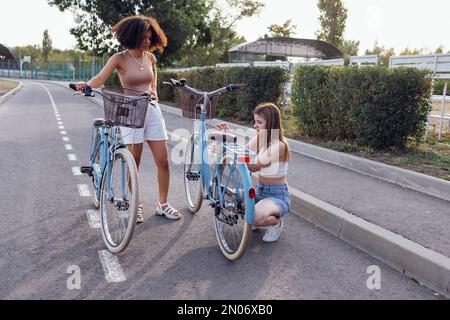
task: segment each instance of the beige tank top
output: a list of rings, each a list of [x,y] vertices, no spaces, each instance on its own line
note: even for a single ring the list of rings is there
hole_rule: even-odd
[[[121,53],[124,59],[125,63],[125,71],[119,72],[119,76],[122,87],[140,91],[143,92],[145,91],[149,93],[151,92],[151,84],[154,76],[153,72],[152,61],[149,52],[144,52],[144,56],[141,58],[135,58],[127,49]]]

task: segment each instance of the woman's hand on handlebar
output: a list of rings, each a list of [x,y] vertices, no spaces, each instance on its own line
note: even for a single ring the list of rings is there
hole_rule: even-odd
[[[83,82],[77,82],[79,83],[75,83],[75,90],[80,92],[84,92],[84,90],[87,85],[87,83]]]
[[[79,92],[85,92],[85,88],[87,87],[87,83],[83,82],[79,82],[75,83],[70,83],[69,86],[72,89]]]

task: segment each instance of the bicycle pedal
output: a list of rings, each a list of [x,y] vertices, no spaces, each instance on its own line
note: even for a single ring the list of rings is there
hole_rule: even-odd
[[[93,168],[90,166],[81,166],[80,171],[84,174],[88,174],[88,176],[92,177],[93,175]]]

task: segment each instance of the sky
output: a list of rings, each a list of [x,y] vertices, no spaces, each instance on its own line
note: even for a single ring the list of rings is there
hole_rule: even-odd
[[[450,0],[342,0],[348,11],[347,28],[344,36],[348,40],[360,40],[360,54],[364,54],[365,50],[373,47],[375,41],[387,48],[394,48],[397,54],[407,47],[412,48],[426,48],[433,51],[442,44],[446,51],[450,51],[450,38],[448,34],[450,27],[450,20],[448,16],[450,9]],[[67,12],[62,13],[55,7],[49,6],[46,0],[0,0],[0,43],[10,47],[32,44],[36,45],[41,43],[44,29],[48,29],[54,48],[65,49],[73,48],[76,43],[75,39],[69,32],[70,27],[75,26],[75,21],[71,13]],[[292,23],[297,26],[295,37],[302,38],[315,39],[315,33],[319,28],[317,0],[262,0],[265,6],[259,16],[243,20],[236,24],[236,31],[250,42],[267,33],[267,27],[272,24],[282,24],[288,19],[292,19]],[[21,9],[19,22],[16,12]]]

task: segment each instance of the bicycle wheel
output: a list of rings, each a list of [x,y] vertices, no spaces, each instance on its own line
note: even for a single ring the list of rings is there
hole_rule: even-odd
[[[111,165],[109,184],[110,186],[108,189],[108,175],[106,169],[102,178],[100,204],[101,225],[103,238],[108,250],[116,254],[122,252],[128,245],[132,237],[136,223],[139,196],[138,191],[138,179],[136,163],[130,152],[125,149],[118,149],[115,154],[114,159]]]
[[[188,144],[186,147],[185,155],[184,168],[184,178],[185,192],[188,203],[189,209],[192,213],[198,212],[203,202],[202,193],[201,168],[201,162],[200,147],[194,140],[194,135],[192,135]],[[194,152],[191,151],[194,149]]]
[[[94,201],[94,207],[99,210],[100,204],[99,193],[98,191],[100,187],[98,184],[97,175],[99,172],[101,175],[101,149],[100,151],[101,143],[101,138],[99,129],[97,128],[96,132],[96,136],[93,138],[92,145],[95,148],[93,152],[95,152],[95,156],[91,165],[93,169],[92,181],[94,189],[93,199]]]
[[[221,159],[219,173],[221,182],[220,185],[222,192],[225,192],[224,199],[224,205],[214,208],[214,216],[216,236],[222,252],[228,260],[234,261],[238,259],[244,254],[249,242],[251,234],[251,225],[247,224],[246,219],[246,214],[245,191],[242,174],[238,168],[234,163],[234,159],[230,155],[226,155]],[[219,192],[218,179],[216,179],[213,191],[213,197],[217,202],[219,199]]]

